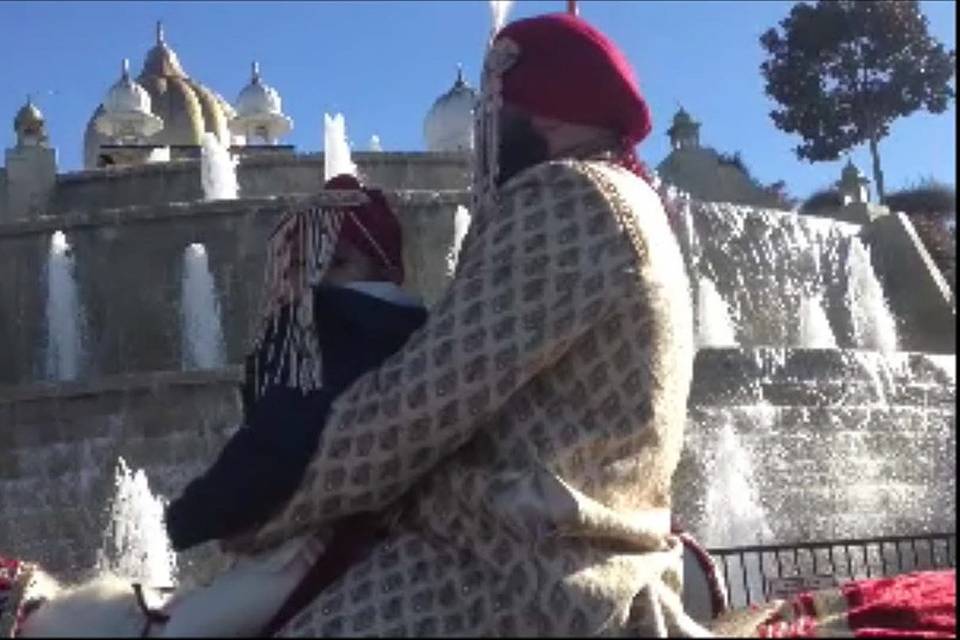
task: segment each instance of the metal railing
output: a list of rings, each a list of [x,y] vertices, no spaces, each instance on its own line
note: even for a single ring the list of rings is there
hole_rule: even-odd
[[[818,588],[831,582],[840,583],[850,580],[894,575],[916,571],[956,567],[956,533],[937,533],[908,536],[893,536],[778,545],[762,545],[708,549],[720,572],[727,591],[730,608],[739,608],[781,596],[795,587]]]

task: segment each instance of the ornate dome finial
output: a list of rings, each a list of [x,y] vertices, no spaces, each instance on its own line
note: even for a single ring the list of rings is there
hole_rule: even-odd
[[[160,131],[163,126],[163,120],[152,113],[151,97],[143,86],[131,79],[129,73],[129,59],[123,58],[121,78],[111,86],[101,104],[102,112],[94,121],[95,129],[112,140],[124,143],[139,143]]]
[[[44,117],[32,100],[32,95],[28,93],[26,97],[26,103],[20,108],[15,116],[13,126],[14,131],[17,135],[17,147],[28,146],[36,146],[45,145],[47,140]]]
[[[282,100],[277,90],[265,83],[261,76],[259,62],[254,60],[251,65],[251,79],[249,84],[241,90],[236,102],[236,114],[227,124],[233,135],[243,136],[249,145],[256,140],[260,143],[272,145],[292,130],[293,121],[282,113]]]
[[[462,65],[458,64],[456,80],[451,88],[437,99],[427,114],[424,123],[424,139],[428,151],[467,151],[473,149],[473,110],[476,99],[476,93],[465,80]]]
[[[163,25],[162,21],[158,20],[156,23],[156,45],[165,45],[165,37]]]

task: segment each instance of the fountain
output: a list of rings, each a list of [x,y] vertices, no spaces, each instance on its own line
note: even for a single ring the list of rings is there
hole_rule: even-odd
[[[82,339],[84,323],[84,315],[78,299],[72,251],[63,231],[56,231],[51,237],[47,269],[47,289],[46,312],[47,337],[46,346],[46,375],[49,379],[61,381],[77,379],[79,373],[82,354]]]
[[[734,428],[732,420],[725,420],[722,426],[709,463],[711,481],[706,488],[704,506],[707,516],[701,535],[701,541],[713,548],[769,543],[773,541],[765,510],[760,502],[755,481],[753,457],[745,447]],[[728,563],[727,569],[731,575],[741,575],[740,562],[744,562],[744,574],[748,576],[747,584],[737,581],[730,583],[728,597],[735,606],[749,601],[747,590],[755,596],[760,594],[763,587],[758,557],[751,557],[746,560],[734,559]],[[755,428],[770,428],[770,421],[776,416],[772,407],[760,405],[747,412]]]
[[[953,456],[955,421],[955,357],[897,352],[896,325],[860,235],[860,225],[730,204],[699,202],[661,186],[695,291],[698,346],[684,451],[674,482],[674,505],[682,525],[710,545],[750,545],[761,541],[779,543],[951,530],[955,510]],[[729,326],[736,326],[739,346],[730,340]]]
[[[799,326],[799,346],[808,349],[837,349],[836,339],[830,325],[829,321],[823,308],[822,297],[805,297],[801,300]]]
[[[164,500],[152,493],[146,475],[142,469],[132,471],[121,456],[117,462],[114,485],[115,491],[110,508],[109,524],[104,532],[102,546],[97,554],[96,572],[108,571],[122,578],[152,586],[176,586],[177,558],[170,545],[163,523]]]
[[[490,5],[492,17],[492,33],[496,33],[506,24],[507,18],[513,4],[513,0],[490,0]]]
[[[369,151],[374,152],[382,152],[383,150],[381,140],[379,136],[373,133],[369,141]]]
[[[896,323],[890,311],[881,287],[872,267],[869,253],[858,238],[854,238],[851,242],[846,268],[848,281],[847,300],[850,309],[853,328],[853,339],[858,347],[890,353],[897,350],[897,336]]]
[[[201,138],[201,183],[205,200],[237,200],[239,189],[236,172],[237,159],[231,156],[228,149],[220,143],[215,134],[206,131]]]
[[[673,506],[680,525],[711,544],[750,544],[760,539],[780,543],[945,530],[955,526],[955,357],[886,351],[884,333],[866,326],[893,327],[892,321],[876,322],[876,315],[886,312],[862,239],[872,237],[858,225],[736,205],[680,200],[670,209],[694,289],[698,321],[698,348],[689,403],[687,440],[674,481]],[[121,454],[145,469],[155,490],[172,497],[209,462],[241,415],[236,395],[237,369],[228,368],[198,373],[122,371],[124,375],[58,387],[41,385],[0,395],[0,423],[11,444],[4,452],[9,464],[0,465],[0,499],[6,519],[0,519],[0,549],[44,562],[60,575],[68,575],[74,567],[91,567],[103,525],[88,514],[110,496],[103,491],[113,471],[101,465]],[[217,301],[240,311],[250,306],[237,287],[215,290],[204,250],[176,245],[175,261],[183,260],[183,367],[219,366],[223,356],[201,357],[224,339],[217,325]],[[424,256],[417,283],[443,283],[466,219],[462,210],[451,221],[452,207],[433,207],[411,234],[412,250]],[[733,527],[723,521],[724,511],[743,507],[746,521],[757,523],[763,513],[768,530]],[[219,246],[230,246],[234,225],[220,225],[214,233]],[[189,553],[180,557],[180,582],[190,579]],[[737,505],[743,485],[754,487],[749,506]],[[342,126],[339,134],[340,160],[349,150]],[[242,272],[249,256],[239,254],[233,267]],[[339,162],[336,145],[330,144],[330,161]],[[399,217],[413,214],[401,201]]]
[[[771,541],[772,536],[764,510],[759,501],[755,484],[752,457],[742,444],[731,420],[726,420],[720,429],[718,441],[714,444],[711,465],[711,476],[715,480],[706,488],[705,503],[708,515],[703,534],[703,541],[710,546],[724,547],[742,544],[759,544]],[[770,421],[775,414],[771,407],[762,405],[749,412],[749,417],[757,422]]]
[[[357,176],[357,165],[351,160],[351,153],[346,132],[345,119],[343,115],[339,113],[332,116],[324,113],[324,179],[328,180],[337,175],[346,174]]]
[[[731,319],[728,307],[711,279],[705,276],[698,278],[696,313],[696,341],[698,348],[707,347],[737,347],[736,329]]]
[[[802,300],[825,293],[825,299],[831,301],[841,296],[846,248],[859,230],[858,226],[825,219],[731,204],[693,201],[680,196],[669,206],[674,213],[671,219],[685,253],[692,283],[705,277],[712,281],[719,296],[726,300],[741,345],[783,346],[795,343],[797,320],[801,315]]]
[[[184,250],[184,256],[181,298],[182,340],[182,366],[184,370],[218,368],[225,366],[225,357],[219,305],[215,291],[215,284],[209,269],[207,252],[203,244],[193,243]]]
[[[450,277],[454,275],[456,268],[462,243],[469,229],[471,218],[469,211],[462,205],[458,205],[454,214],[454,237],[447,256],[447,272]]]

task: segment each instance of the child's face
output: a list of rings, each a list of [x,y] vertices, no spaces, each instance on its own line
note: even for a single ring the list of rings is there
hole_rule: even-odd
[[[336,285],[344,285],[352,282],[384,280],[383,270],[368,256],[350,243],[342,239],[338,243],[330,265],[323,280],[325,284]]]

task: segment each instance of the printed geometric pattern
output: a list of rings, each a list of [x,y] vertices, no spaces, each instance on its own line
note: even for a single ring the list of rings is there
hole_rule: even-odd
[[[427,321],[402,350],[352,385],[334,404],[308,472],[288,507],[257,533],[252,549],[263,548],[351,513],[389,508],[397,515],[391,540],[325,591],[284,629],[288,635],[546,635],[615,632],[627,626],[652,632],[676,631],[677,598],[662,595],[680,588],[680,544],[668,534],[670,479],[679,457],[693,357],[690,299],[681,256],[657,196],[642,180],[624,170],[603,162],[564,161],[541,164],[518,175],[502,188],[499,210],[477,212],[462,248],[456,278]]]

